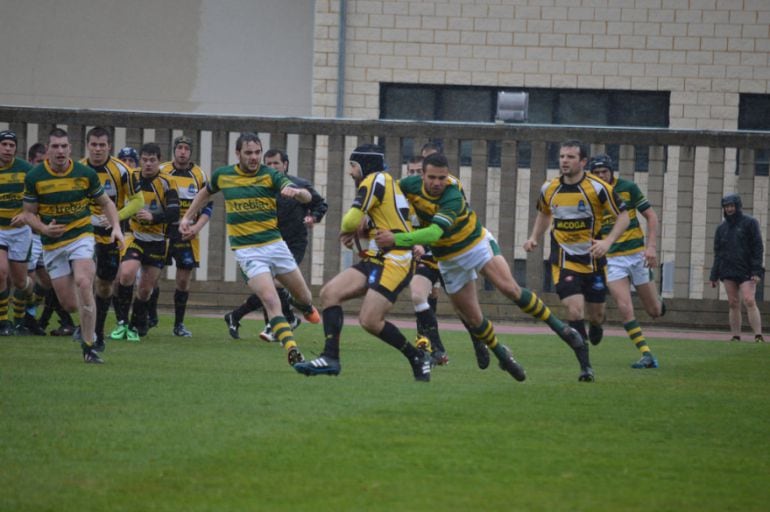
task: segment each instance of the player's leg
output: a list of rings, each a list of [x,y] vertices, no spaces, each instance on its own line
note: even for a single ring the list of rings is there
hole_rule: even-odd
[[[176,336],[191,337],[192,333],[185,327],[184,322],[189,295],[190,286],[192,278],[193,268],[189,268],[185,266],[181,266],[177,263],[175,283],[176,287],[174,295],[174,329],[173,331]]]
[[[95,302],[96,306],[95,327],[96,345],[101,349],[104,343],[104,331],[106,320],[112,300],[114,285],[120,265],[120,251],[116,244],[104,244],[96,243],[95,248],[96,261],[95,292]]]
[[[241,270],[248,280],[248,285],[251,291],[256,294],[268,314],[273,335],[283,346],[286,351],[288,363],[292,366],[304,360],[295,340],[289,324],[282,314],[280,300],[274,284],[274,275],[281,273],[286,273],[296,269],[296,265],[284,242],[280,241],[266,246],[244,248],[235,251],[235,256]]]
[[[162,262],[157,264],[147,264],[148,259],[143,259],[139,281],[133,301],[132,311],[129,323],[129,331],[127,334],[129,341],[140,341],[134,338],[134,333],[140,337],[147,335],[149,329],[148,322],[148,304],[153,291],[159,280],[162,270]]]
[[[174,335],[179,336],[189,337],[193,334],[184,327],[184,320],[190,292],[193,270],[199,267],[199,239],[196,238],[190,241],[183,241],[172,243],[173,250],[168,251],[173,253],[173,257],[176,267],[176,274],[175,281],[176,287],[174,295]],[[157,318],[157,306],[155,306],[156,311],[152,314]],[[170,258],[165,261],[168,265]]]
[[[450,301],[471,335],[473,339],[480,341],[493,352],[498,359],[501,368],[509,373],[518,381],[526,380],[526,374],[523,367],[514,359],[510,349],[498,341],[492,323],[484,315],[478,301],[475,279],[469,279],[460,289],[454,289],[449,293]],[[456,278],[452,275],[451,282],[457,282]]]
[[[738,282],[729,279],[722,280],[728,299],[729,317],[729,323],[732,337],[731,341],[740,341],[742,326],[741,309],[739,287]]]
[[[614,281],[609,283],[610,291],[618,304],[624,328],[632,342],[642,354],[641,359],[630,366],[638,369],[658,367],[658,361],[652,352],[650,347],[639,323],[635,317],[628,279],[616,292]],[[638,296],[648,312],[652,309],[659,316],[662,303],[658,298],[653,282],[647,280],[646,282],[634,285]],[[623,302],[623,307],[617,296],[615,295],[622,292]]]
[[[418,268],[409,285],[411,298],[415,314],[418,337],[415,344],[419,345],[425,343],[420,338],[428,339],[432,362],[437,365],[443,365],[448,363],[448,359],[445,348],[441,339],[438,328],[438,324],[434,308],[430,306],[429,299],[431,294],[434,290],[433,282],[419,271],[427,269]]]
[[[340,338],[344,323],[344,315],[342,307],[342,303],[350,299],[364,295],[367,290],[366,274],[359,268],[365,264],[361,262],[355,266],[345,270],[323,285],[320,292],[321,307],[324,335],[324,347],[319,357],[312,360],[294,365],[295,370],[306,375],[337,375],[341,372],[340,357]]]
[[[761,316],[756,301],[756,283],[751,280],[746,280],[739,284],[739,289],[741,300],[746,308],[748,320],[753,332],[755,342],[763,342]]]
[[[130,246],[122,258],[118,273],[118,284],[116,306],[115,310],[118,323],[116,327],[110,334],[111,339],[116,340],[126,339],[128,335],[129,321],[129,316],[133,299],[135,282],[137,274],[141,266],[141,252]]]
[[[488,280],[504,295],[511,300],[524,312],[535,318],[544,322],[562,339],[569,344],[580,344],[583,340],[578,340],[575,332],[552,312],[550,308],[542,301],[534,291],[520,287],[511,273],[509,265],[502,255],[495,255],[481,268],[480,273]]]
[[[560,269],[557,265],[552,265],[552,273],[556,291],[566,309],[566,314],[569,325],[579,333],[584,341],[587,337],[585,322],[585,304],[584,285],[591,286],[594,277],[590,274],[580,274]],[[568,344],[573,350],[581,368],[580,381],[590,382],[594,380],[594,373],[590,361],[588,344],[584,342],[580,345],[574,344]]]

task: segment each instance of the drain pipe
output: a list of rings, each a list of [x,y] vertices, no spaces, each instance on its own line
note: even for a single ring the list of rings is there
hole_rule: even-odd
[[[347,0],[339,0],[339,23],[338,46],[337,100],[336,103],[336,118],[343,118],[344,104],[345,76],[346,44],[346,22]]]

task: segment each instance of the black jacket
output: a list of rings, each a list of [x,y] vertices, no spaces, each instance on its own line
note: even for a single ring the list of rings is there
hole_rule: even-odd
[[[277,209],[278,225],[281,235],[295,258],[299,261],[304,254],[308,241],[308,231],[303,221],[306,215],[312,215],[316,223],[320,222],[327,211],[328,206],[324,198],[313,188],[311,183],[301,178],[289,174],[285,175],[298,187],[306,189],[310,192],[312,197],[309,203],[303,204],[294,199],[285,198],[278,194],[277,199]]]
[[[734,214],[728,217],[719,225],[716,231],[714,241],[714,262],[710,276],[710,281],[716,281],[724,279],[739,281],[745,281],[756,275],[762,277],[764,273],[763,262],[763,244],[758,221],[750,216],[743,214],[741,210],[737,210]]]

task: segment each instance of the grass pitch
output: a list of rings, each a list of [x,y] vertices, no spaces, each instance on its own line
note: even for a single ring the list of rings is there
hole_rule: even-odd
[[[222,319],[189,318],[192,340],[172,337],[170,319],[166,316],[142,343],[109,342],[103,367],[81,363],[79,347],[67,339],[38,337],[0,339],[0,511],[180,511],[305,510],[309,511],[478,510],[625,510],[767,510],[770,502],[770,344],[650,339],[662,368],[655,370],[633,370],[628,367],[639,355],[627,339],[610,337],[591,350],[597,383],[577,383],[578,367],[572,352],[553,335],[501,335],[528,372],[526,383],[517,383],[493,363],[486,371],[477,370],[471,345],[464,333],[442,333],[452,362],[434,370],[430,384],[414,382],[406,358],[357,327],[345,326],[342,345],[342,374],[338,377],[304,377],[290,369],[281,346],[258,341],[261,322],[246,320],[239,342],[229,339]],[[322,328],[303,324],[296,334],[307,358],[322,351]]]

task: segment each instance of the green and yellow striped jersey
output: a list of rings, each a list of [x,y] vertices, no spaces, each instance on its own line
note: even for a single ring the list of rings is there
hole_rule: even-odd
[[[420,222],[421,226],[425,227],[431,224],[436,224],[444,231],[440,239],[431,245],[431,250],[435,258],[440,261],[450,259],[467,251],[483,240],[486,233],[477,216],[468,204],[461,187],[459,180],[453,176],[449,176],[449,183],[440,197],[431,196],[425,189],[423,185],[422,177],[416,175],[403,178],[399,183],[403,192],[412,206]]]
[[[29,163],[24,160],[15,157],[12,162],[4,167],[0,167],[0,229],[11,229],[11,220],[23,210],[24,185],[25,178],[27,173],[32,167]]]
[[[58,239],[40,235],[45,250],[51,250],[61,247],[81,238],[93,236],[90,206],[91,201],[104,194],[104,189],[96,172],[88,166],[70,160],[67,170],[63,174],[58,174],[51,170],[48,160],[32,168],[27,174],[25,181],[24,203],[37,203],[39,217],[45,225],[54,220],[59,224],[67,225],[65,233]]]
[[[621,211],[626,209],[625,204],[614,194],[612,186],[588,173],[577,184],[565,184],[559,176],[547,182],[542,186],[536,209],[552,217],[550,262],[559,267],[581,273],[591,273],[597,271],[606,264],[606,258],[594,259],[589,252],[593,239],[601,239],[601,226],[605,211],[615,219]]]
[[[206,188],[211,194],[222,191],[225,201],[226,222],[228,238],[232,249],[262,246],[282,239],[277,225],[276,194],[285,187],[291,185],[291,181],[282,173],[262,164],[255,174],[245,172],[236,164],[216,169]]]
[[[617,177],[612,184],[614,191],[625,204],[629,213],[630,221],[629,227],[623,232],[609,250],[607,256],[618,256],[634,254],[643,251],[645,247],[645,236],[640,224],[637,214],[645,211],[651,207],[649,202],[636,183],[622,178]],[[601,232],[604,237],[610,232],[615,222],[615,217],[605,212],[602,222]]]

